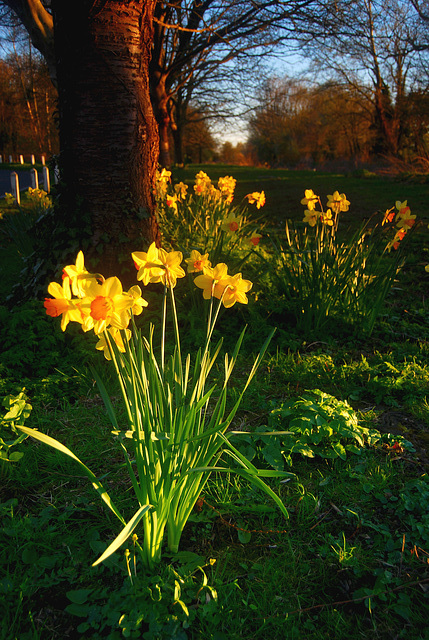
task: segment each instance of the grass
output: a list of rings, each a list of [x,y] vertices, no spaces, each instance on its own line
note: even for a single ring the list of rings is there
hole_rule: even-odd
[[[239,392],[251,361],[270,325],[279,324],[276,338],[233,423],[236,430],[256,432],[269,426],[271,412],[283,402],[295,400],[314,388],[348,402],[363,428],[380,430],[383,439],[342,460],[293,454],[292,477],[286,482],[271,481],[289,510],[290,520],[284,519],[264,495],[233,475],[213,475],[184,532],[181,553],[174,557],[165,555],[157,576],[139,571],[131,586],[122,550],[103,566],[90,567],[117,530],[115,523],[73,461],[41,444],[27,440],[20,446],[25,455],[20,463],[0,470],[0,640],[54,640],[134,637],[154,639],[254,640],[388,639],[427,640],[429,577],[429,483],[428,479],[429,361],[427,298],[427,234],[413,237],[413,255],[400,275],[370,338],[337,323],[313,339],[304,338],[289,324],[283,308],[267,317],[257,300],[221,319],[220,327],[231,344],[242,322],[250,323],[244,356],[233,382],[231,403]],[[109,420],[87,365],[95,359],[103,367],[113,399],[117,396],[114,379],[92,349],[90,338],[71,331],[63,335],[55,322],[45,316],[39,302],[11,310],[1,306],[0,396],[16,392],[25,385],[34,410],[25,423],[62,441],[101,477],[125,514],[133,513],[122,456],[111,437]],[[404,184],[385,179],[216,166],[202,168],[211,176],[233,174],[243,194],[264,188],[267,195],[267,217],[273,225],[288,215],[301,215],[300,199],[306,187],[327,195],[334,189],[344,191],[360,213],[390,207],[396,199],[407,199],[414,213],[428,220],[423,204],[424,188],[421,184]],[[256,465],[269,468],[273,462],[263,438],[242,442]],[[1,242],[0,259],[10,273],[19,273],[19,260],[11,245]],[[201,167],[191,167],[184,176],[190,181]],[[10,285],[2,279],[0,293],[3,301]]]

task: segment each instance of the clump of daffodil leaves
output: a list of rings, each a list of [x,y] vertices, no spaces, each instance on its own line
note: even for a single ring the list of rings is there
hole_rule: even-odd
[[[279,497],[261,478],[289,475],[285,472],[258,470],[228,441],[234,432],[228,429],[240,405],[244,392],[255,374],[271,338],[270,334],[256,359],[238,400],[227,411],[227,385],[235,366],[245,329],[240,335],[232,356],[225,355],[223,382],[209,383],[209,374],[219,354],[222,341],[211,347],[211,338],[220,307],[230,308],[237,302],[245,304],[253,283],[242,278],[242,274],[229,275],[227,265],[222,263],[212,267],[207,256],[194,251],[186,261],[188,273],[197,273],[194,282],[210,305],[205,343],[197,352],[192,363],[190,354],[182,358],[174,292],[177,279],[185,276],[182,253],[175,251],[167,252],[153,243],[146,252],[136,252],[131,255],[138,270],[137,278],[143,285],[158,283],[164,286],[161,326],[161,347],[158,356],[154,351],[152,326],[145,338],[136,326],[134,316],[141,314],[147,305],[137,284],[125,292],[119,279],[89,273],[85,267],[83,252],[78,253],[76,264],[64,267],[62,284],[52,282],[48,287],[49,296],[44,303],[48,315],[61,318],[61,328],[65,330],[69,322],[78,322],[85,332],[93,330],[98,339],[96,346],[113,364],[119,381],[127,417],[127,429],[120,428],[115,410],[99,375],[94,372],[113,427],[113,433],[122,449],[137,503],[134,515],[127,521],[95,474],[64,445],[53,438],[30,428],[20,427],[21,431],[53,447],[74,459],[89,478],[97,492],[122,524],[121,531],[94,564],[104,561],[132,535],[145,567],[152,570],[160,560],[166,530],[168,550],[174,554],[178,551],[181,534],[204,485],[212,471],[238,473],[266,492],[276,503],[287,518],[287,511]],[[175,336],[173,353],[166,355],[165,348],[167,306],[172,316]],[[233,464],[219,462],[222,455]],[[143,530],[141,536],[134,533],[138,526]]]

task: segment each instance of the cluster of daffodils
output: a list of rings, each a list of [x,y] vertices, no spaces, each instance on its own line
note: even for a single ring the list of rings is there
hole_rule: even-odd
[[[80,324],[84,332],[93,330],[98,339],[96,349],[103,351],[106,359],[111,359],[109,342],[113,340],[120,352],[125,352],[125,343],[131,338],[131,332],[128,327],[132,316],[140,315],[148,303],[142,296],[141,288],[137,285],[132,286],[128,291],[124,291],[122,284],[117,277],[110,277],[106,279],[100,274],[89,273],[84,264],[84,255],[80,250],[75,264],[66,266],[63,270],[62,284],[55,282],[49,283],[48,292],[52,298],[45,298],[44,305],[48,316],[61,318],[61,327],[64,332],[69,322],[76,322]],[[243,279],[241,273],[229,276],[227,265],[222,263],[212,267],[207,254],[203,255],[194,250],[186,261],[188,273],[203,272],[194,279],[195,286],[203,290],[204,299],[217,298],[227,309],[237,302],[244,304],[248,302],[246,294],[252,288],[252,282]],[[182,253],[177,251],[168,252],[152,243],[147,252],[133,252],[132,257],[137,270],[137,279],[145,286],[151,283],[161,283],[167,288],[173,289],[176,285],[177,279],[187,275],[181,265],[183,258]]]
[[[192,191],[186,183],[180,182],[171,187],[171,172],[163,168],[156,176],[156,193],[158,202],[161,206],[161,228],[170,226],[172,219],[183,226],[184,220],[188,221],[190,235],[195,228],[198,232],[202,219],[204,223],[205,234],[211,239],[208,244],[216,245],[220,232],[224,232],[233,243],[240,241],[244,247],[254,248],[258,245],[262,236],[254,230],[251,234],[247,233],[248,222],[239,207],[231,208],[237,180],[230,176],[220,177],[216,186],[207,174],[201,170],[196,176]],[[246,195],[245,199],[248,204],[254,204],[258,210],[265,205],[265,192],[253,192]]]
[[[233,306],[236,301],[246,305],[248,301],[246,294],[252,288],[252,282],[242,279],[242,274],[229,275],[227,265],[222,263],[212,266],[207,254],[201,255],[197,250],[193,250],[189,258],[185,259],[188,273],[203,272],[194,279],[194,284],[203,291],[203,297],[208,300],[212,298],[218,298],[226,308]],[[173,288],[176,284],[177,279],[186,276],[185,272],[181,266],[183,256],[181,252],[175,251],[168,253],[152,243],[147,252],[134,252],[132,255],[135,265],[138,270],[137,278],[145,284],[162,282],[166,286]]]
[[[395,206],[390,209],[386,210],[383,218],[382,225],[388,223],[395,224],[396,229],[397,229],[393,238],[388,245],[389,250],[392,248],[396,250],[399,248],[400,243],[403,239],[408,231],[415,225],[416,215],[412,215],[406,200],[404,202],[396,201]]]
[[[314,193],[311,189],[305,190],[305,196],[300,202],[307,207],[304,213],[303,222],[309,223],[309,226],[314,227],[318,221],[329,227],[335,226],[338,215],[342,212],[348,212],[350,204],[344,193],[340,194],[337,190],[331,195],[327,195],[327,208],[325,212],[322,206],[320,197]],[[315,208],[320,205],[320,212]]]

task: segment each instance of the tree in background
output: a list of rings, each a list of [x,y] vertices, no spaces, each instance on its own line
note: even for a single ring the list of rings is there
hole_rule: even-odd
[[[243,101],[245,83],[252,87],[253,95],[257,76],[261,76],[261,69],[265,59],[286,46],[291,47],[297,33],[308,30],[310,24],[315,30],[329,22],[332,11],[332,3],[321,0],[284,0],[278,3],[271,0],[170,0],[158,0],[155,7],[154,24],[154,43],[150,69],[151,94],[160,134],[160,163],[164,166],[171,164],[171,157],[168,130],[173,129],[176,152],[176,161],[180,162],[181,144],[180,138],[188,107],[193,103],[207,113],[215,110],[217,115],[232,115],[238,101],[231,99],[231,92],[238,88]]]
[[[259,96],[259,104],[249,121],[249,144],[253,147],[258,161],[274,166],[296,166],[300,163],[311,167],[320,166],[333,160],[349,161],[356,166],[369,159],[373,142],[371,112],[353,91],[328,83],[319,86],[288,78],[271,78]]]
[[[15,108],[12,117],[15,134],[13,152],[45,154],[49,156],[58,152],[58,131],[54,120],[54,116],[57,106],[57,94],[51,81],[46,63],[43,58],[32,46],[27,38],[21,47],[13,46],[13,52],[5,60],[12,73],[11,77],[15,100]]]
[[[304,53],[313,60],[316,74],[353,93],[371,114],[372,124],[373,153],[384,156],[400,157],[409,145],[407,138],[408,121],[412,116],[412,101],[407,98],[412,92],[425,93],[429,90],[428,76],[419,72],[422,54],[414,44],[421,41],[422,28],[408,0],[358,0],[352,4],[338,2],[336,15],[330,29],[312,34],[303,40]]]
[[[210,162],[214,160],[216,155],[216,143],[210,130],[207,119],[204,113],[197,109],[193,109],[189,107],[187,113],[183,134],[183,145],[185,162],[201,164],[205,162]]]

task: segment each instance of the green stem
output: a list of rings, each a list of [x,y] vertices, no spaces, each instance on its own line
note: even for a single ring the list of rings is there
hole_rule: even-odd
[[[161,348],[161,369],[162,375],[164,378],[165,349],[166,324],[166,309],[167,287],[167,283],[164,286],[164,292],[162,310],[162,325]]]

